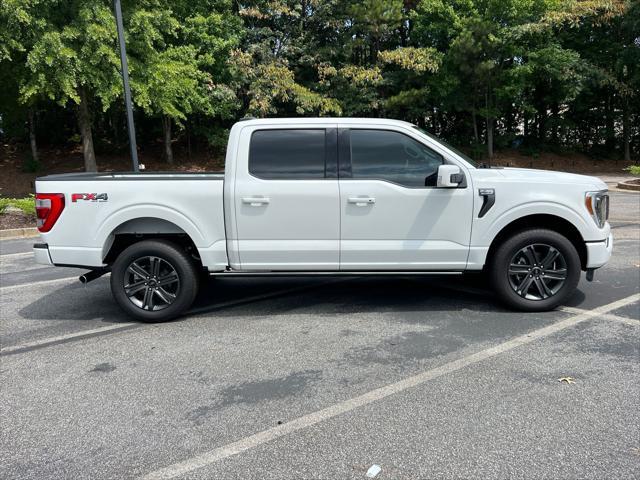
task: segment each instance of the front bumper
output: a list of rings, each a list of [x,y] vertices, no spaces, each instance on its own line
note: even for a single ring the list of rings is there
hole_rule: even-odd
[[[53,265],[50,255],[49,251],[48,244],[44,243],[35,243],[33,247],[34,258],[36,263],[46,265]]]
[[[586,243],[587,253],[587,262],[586,269],[594,269],[602,267],[608,262],[611,257],[613,248],[613,237],[610,232],[607,239],[599,242],[590,242]]]

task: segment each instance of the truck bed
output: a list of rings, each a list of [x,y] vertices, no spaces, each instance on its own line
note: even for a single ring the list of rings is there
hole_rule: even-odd
[[[36,179],[36,192],[41,193],[63,193],[65,198],[65,204],[59,219],[50,231],[41,234],[42,240],[48,244],[51,263],[55,264],[100,267],[118,235],[155,234],[187,234],[199,251],[204,266],[214,270],[223,270],[227,265],[223,199],[224,174],[218,173],[195,173],[167,172],[153,173],[109,172],[105,173],[79,173],[45,176]]]

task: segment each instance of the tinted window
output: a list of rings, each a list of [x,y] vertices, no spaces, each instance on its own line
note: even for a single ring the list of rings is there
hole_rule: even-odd
[[[325,177],[325,131],[321,129],[314,130],[306,129],[291,129],[289,130],[265,130],[255,131],[251,138],[249,154],[249,172],[256,177],[267,179],[320,179]]]
[[[442,139],[435,136],[423,129],[413,124],[413,128],[414,128],[423,134],[427,136],[432,140],[438,143],[448,149],[452,151],[456,154],[475,167],[478,167],[478,163],[467,155],[461,151],[457,149]]]
[[[397,132],[380,130],[354,130],[350,132],[352,173],[353,179],[376,179],[387,180],[404,186],[413,187],[435,186],[437,177],[437,169],[443,162],[443,157],[422,144],[403,134]]]

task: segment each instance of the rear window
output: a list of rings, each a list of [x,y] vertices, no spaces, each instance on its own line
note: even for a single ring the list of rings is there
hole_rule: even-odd
[[[254,176],[265,179],[325,179],[325,129],[279,129],[277,130],[259,130],[252,133],[249,152],[249,172]]]

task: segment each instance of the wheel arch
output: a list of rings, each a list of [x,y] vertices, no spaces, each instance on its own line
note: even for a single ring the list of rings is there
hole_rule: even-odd
[[[506,239],[524,230],[535,228],[545,229],[554,231],[564,236],[573,244],[577,251],[579,256],[582,270],[586,269],[587,261],[587,250],[585,241],[577,227],[572,223],[564,218],[550,214],[531,214],[515,219],[502,228],[494,238],[490,245],[485,263],[485,265],[489,265],[496,250]]]
[[[199,255],[197,247],[192,237],[182,228],[178,225],[166,219],[155,217],[139,217],[122,222],[109,233],[103,245],[102,257],[105,264],[112,264],[119,254],[128,247],[143,240],[154,239],[164,239],[176,244],[181,247],[191,255],[194,259],[199,261]]]

